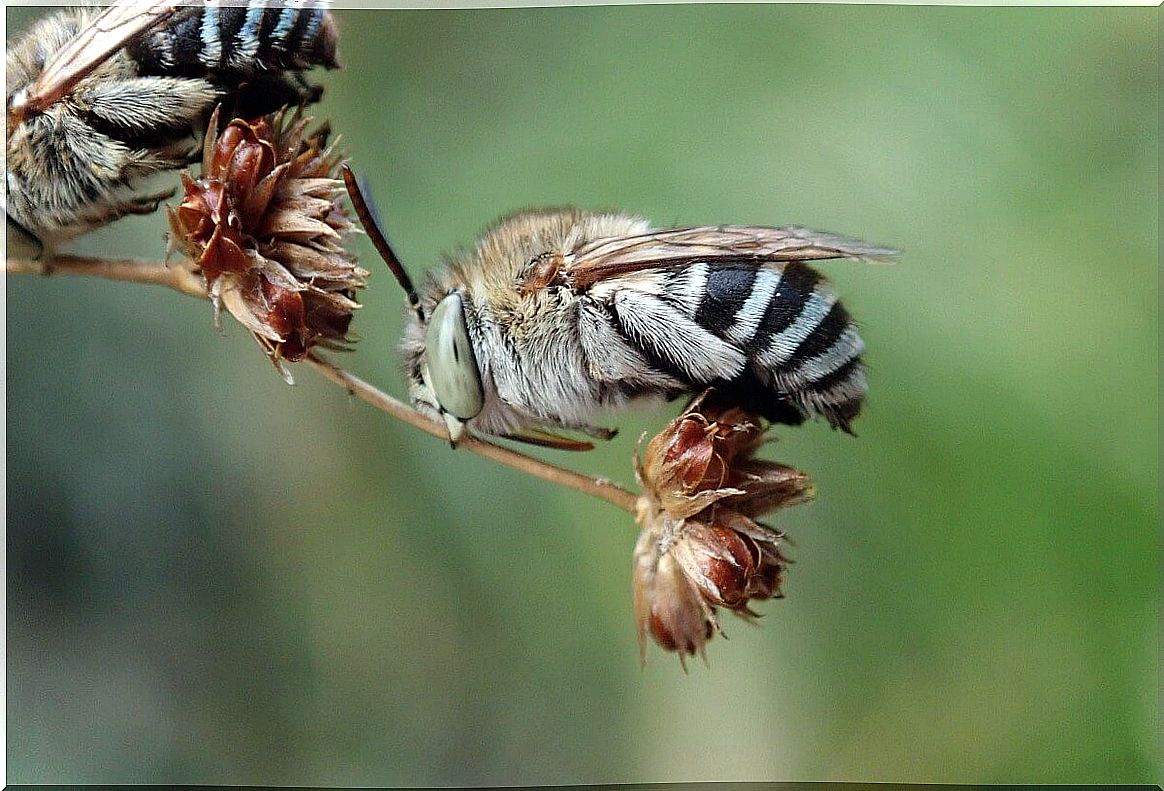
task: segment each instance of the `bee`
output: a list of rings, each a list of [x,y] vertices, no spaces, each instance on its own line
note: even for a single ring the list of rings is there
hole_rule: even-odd
[[[636,215],[563,209],[521,212],[500,220],[468,251],[431,273],[419,293],[392,250],[349,168],[343,172],[354,208],[371,239],[407,294],[412,313],[402,345],[414,407],[445,423],[453,446],[468,428],[475,432],[565,449],[587,449],[593,446],[555,433],[563,428],[608,440],[615,430],[595,426],[595,416],[642,402],[667,400],[713,387],[722,396],[779,424],[797,425],[816,416],[849,433],[867,393],[861,333],[832,289],[807,262],[828,259],[887,260],[894,250],[800,227],[706,226],[658,230]]]
[[[141,181],[160,172],[187,166],[201,154],[194,143],[216,105],[223,103],[236,114],[259,115],[285,104],[316,100],[320,93],[298,73],[313,66],[336,67],[336,26],[328,9],[316,2],[246,0],[243,4],[204,2],[182,7],[177,0],[118,0],[103,11],[78,9],[60,11],[36,23],[6,51],[6,208],[8,228],[36,253],[129,214],[151,213],[171,192],[140,194]]]

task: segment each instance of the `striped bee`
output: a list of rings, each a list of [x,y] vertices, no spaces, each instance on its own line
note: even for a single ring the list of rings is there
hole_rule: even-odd
[[[39,21],[6,51],[6,210],[9,230],[35,252],[61,242],[129,214],[152,212],[171,192],[140,194],[141,182],[158,172],[187,166],[200,153],[194,142],[216,105],[227,104],[225,116],[263,114],[286,104],[317,99],[319,91],[306,83],[298,72],[314,66],[336,67],[336,28],[330,13],[321,3],[288,1],[269,4],[256,0],[234,5],[208,1],[182,7],[178,0],[118,0],[105,10],[64,10]]]
[[[796,425],[815,415],[848,433],[866,395],[862,337],[835,293],[806,262],[823,259],[886,259],[896,252],[831,234],[794,227],[709,226],[656,230],[644,219],[621,213],[591,213],[574,209],[521,212],[499,221],[472,249],[431,274],[418,294],[379,228],[349,170],[344,172],[353,205],[374,243],[406,291],[412,311],[403,346],[413,404],[422,412],[445,421],[454,445],[465,429],[569,450],[593,447],[553,433],[564,428],[607,439],[615,432],[593,425],[594,416],[649,399],[670,399],[709,388],[777,423]]]

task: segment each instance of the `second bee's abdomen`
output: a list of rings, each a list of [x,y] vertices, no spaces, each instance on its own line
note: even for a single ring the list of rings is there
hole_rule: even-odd
[[[336,66],[336,34],[330,13],[324,4],[264,4],[259,0],[250,0],[247,5],[231,6],[209,4],[183,9],[166,24],[144,36],[127,49],[144,74],[187,76],[198,76],[216,72],[246,75],[255,73],[305,69],[318,65],[332,67]]]

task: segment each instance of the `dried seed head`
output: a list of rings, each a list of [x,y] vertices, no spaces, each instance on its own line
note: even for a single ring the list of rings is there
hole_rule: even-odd
[[[785,466],[751,457],[764,438],[759,419],[737,407],[718,403],[706,393],[649,442],[635,466],[643,491],[638,504],[638,520],[643,529],[635,550],[634,580],[636,616],[643,653],[648,632],[663,648],[678,652],[682,663],[686,655],[701,654],[706,643],[719,628],[715,608],[722,607],[748,619],[756,617],[748,602],[778,597],[787,560],[778,549],[783,535],[753,520],[772,510],[809,499],[814,494],[808,475]]]
[[[647,530],[641,533],[634,552],[634,610],[639,627],[640,645],[645,657],[645,636],[648,631],[654,640],[665,649],[678,652],[682,663],[686,656],[699,652],[713,633],[715,626],[713,610],[700,598],[699,593],[671,554],[662,552],[657,537]]]
[[[287,110],[255,120],[234,119],[217,135],[217,111],[211,121],[204,144],[202,174],[196,181],[183,173],[184,199],[177,208],[168,208],[172,245],[191,258],[203,274],[217,312],[223,306],[251,332],[284,377],[291,381],[283,362],[301,360],[314,345],[343,350],[350,342],[348,331],[356,307],[356,291],[366,286],[368,273],[356,265],[355,255],[343,250],[343,237],[356,229],[338,202],[345,192],[337,173],[340,157],[327,144],[327,125],[308,132],[311,119]]]

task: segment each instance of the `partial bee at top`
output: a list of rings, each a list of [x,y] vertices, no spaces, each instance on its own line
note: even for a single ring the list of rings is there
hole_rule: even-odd
[[[38,252],[129,214],[151,213],[172,191],[142,193],[144,181],[159,172],[185,167],[201,155],[197,140],[216,105],[223,105],[222,117],[261,115],[285,105],[314,102],[322,92],[301,74],[315,66],[337,68],[337,29],[326,2],[273,1],[181,3],[177,0],[119,0],[105,9],[69,9],[44,17],[7,48],[6,111],[7,169],[4,176],[10,249],[14,236]]]

